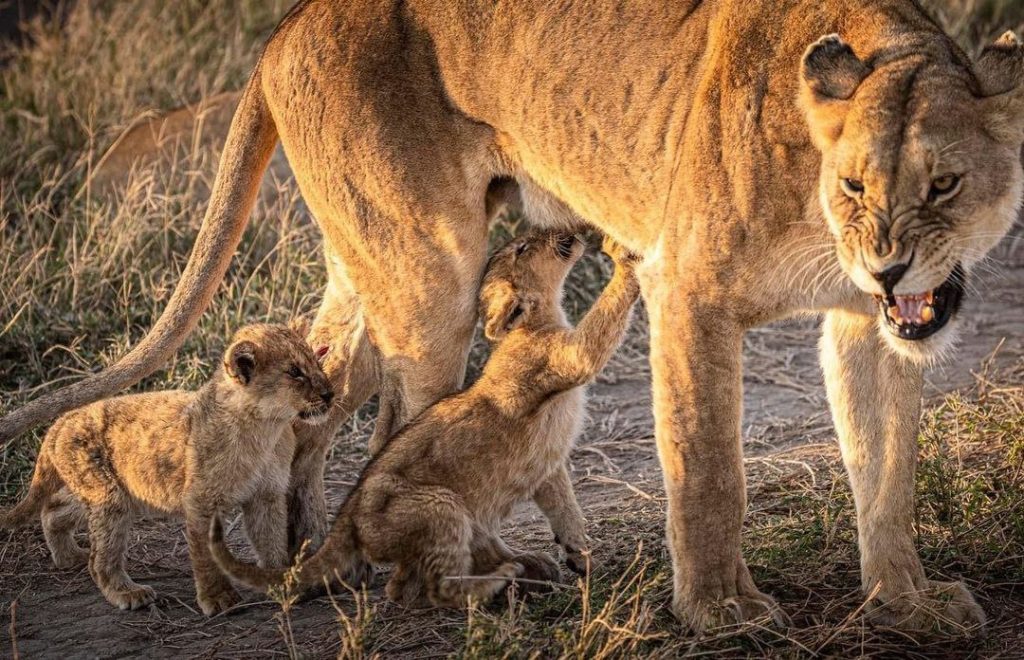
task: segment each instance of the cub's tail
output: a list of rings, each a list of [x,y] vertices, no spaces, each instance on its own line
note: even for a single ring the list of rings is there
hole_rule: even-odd
[[[209,544],[211,553],[219,567],[230,577],[252,588],[264,591],[274,588],[283,587],[302,591],[322,583],[324,579],[331,581],[337,578],[345,580],[354,575],[358,575],[363,566],[362,556],[356,547],[354,526],[341,511],[327,540],[317,552],[294,568],[282,567],[265,568],[241,561],[233,555],[224,540],[223,525],[219,516],[212,517],[209,535]]]
[[[40,450],[29,489],[25,497],[13,507],[4,511],[0,511],[0,528],[11,529],[29,525],[38,515],[44,505],[50,497],[61,489],[63,483],[51,459],[45,441]]]

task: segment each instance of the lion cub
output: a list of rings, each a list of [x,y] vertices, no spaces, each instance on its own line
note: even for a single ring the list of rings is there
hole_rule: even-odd
[[[237,603],[238,595],[210,558],[206,540],[210,517],[218,510],[240,504],[247,533],[263,564],[279,565],[288,561],[286,500],[294,442],[291,424],[297,417],[313,424],[325,419],[332,401],[332,391],[315,355],[297,328],[275,325],[249,325],[237,331],[220,367],[210,382],[196,392],[168,391],[123,396],[91,404],[60,417],[43,438],[29,492],[21,503],[0,516],[0,527],[25,525],[38,511],[55,564],[64,568],[88,561],[90,574],[108,601],[122,609],[135,609],[154,601],[154,589],[135,583],[123,570],[132,516],[145,512],[184,515],[199,606],[207,616]],[[77,545],[72,535],[80,519],[87,516],[90,546],[88,553]]]
[[[495,345],[480,379],[468,389],[437,402],[393,437],[368,465],[339,511],[327,542],[297,570],[298,583],[308,587],[337,572],[341,576],[359,575],[364,562],[396,564],[386,590],[390,599],[409,604],[419,598],[424,586],[428,600],[436,606],[464,606],[469,598],[489,600],[513,578],[558,579],[558,565],[545,553],[520,553],[508,548],[498,531],[516,503],[527,498],[566,461],[584,414],[583,385],[595,377],[621,341],[639,289],[633,270],[633,257],[606,239],[605,249],[615,261],[615,275],[577,328],[569,326],[561,305],[564,277],[583,252],[583,245],[573,236],[534,233],[507,246],[492,258],[481,288],[481,307],[486,335]],[[225,545],[219,519],[211,522],[211,552],[225,572],[242,582],[264,590],[281,583],[285,572],[240,563]]]

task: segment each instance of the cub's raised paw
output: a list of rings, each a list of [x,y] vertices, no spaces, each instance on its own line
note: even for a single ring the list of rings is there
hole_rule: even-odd
[[[867,619],[874,625],[893,628],[912,634],[951,636],[973,636],[982,632],[987,620],[986,615],[962,582],[947,582],[929,581],[928,589],[900,594],[883,602],[874,601],[868,604]]]
[[[629,250],[613,239],[609,236],[605,236],[602,246],[602,251],[606,254],[618,265],[626,265],[631,266],[641,261],[641,256]]]
[[[209,616],[222,612],[239,603],[241,599],[237,591],[233,587],[227,586],[207,591],[197,596],[197,601],[204,615]]]
[[[122,610],[135,610],[155,602],[156,594],[153,588],[145,585],[132,584],[129,588],[108,592],[104,595],[110,603]]]

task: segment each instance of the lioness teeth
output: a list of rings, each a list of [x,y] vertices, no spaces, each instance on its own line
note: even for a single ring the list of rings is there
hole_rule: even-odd
[[[933,306],[934,298],[934,293],[930,291],[926,293],[906,295],[897,295],[893,297],[895,304],[888,308],[888,315],[893,321],[899,324],[910,323],[918,325],[923,325],[931,322],[935,317],[935,311]]]

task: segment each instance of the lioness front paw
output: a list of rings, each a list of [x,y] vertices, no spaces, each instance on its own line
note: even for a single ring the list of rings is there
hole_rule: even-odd
[[[216,588],[207,590],[201,593],[197,594],[197,602],[201,609],[204,615],[209,616],[222,612],[239,603],[241,599],[237,591],[232,586],[220,586]]]
[[[749,594],[736,595],[716,600],[701,600],[685,602],[678,599],[673,602],[673,610],[677,617],[694,632],[698,634],[717,629],[757,622],[772,625],[779,628],[789,627],[789,620],[773,598],[760,592]]]
[[[108,591],[104,594],[108,602],[122,610],[135,610],[150,604],[154,602],[156,597],[154,589],[148,586],[132,583],[129,587],[122,589]]]
[[[910,633],[952,635],[972,635],[980,631],[986,623],[986,615],[962,582],[950,582],[928,581],[928,587],[923,590],[913,590],[886,597],[878,596],[866,607],[868,621],[876,625],[894,628]]]

